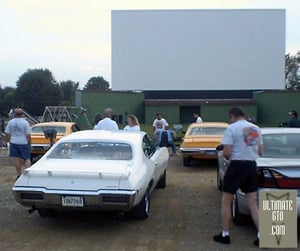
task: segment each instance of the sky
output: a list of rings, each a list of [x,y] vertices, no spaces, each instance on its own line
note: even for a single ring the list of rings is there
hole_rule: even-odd
[[[111,10],[129,10],[170,9],[286,9],[286,52],[295,55],[300,48],[300,31],[299,27],[300,19],[300,0],[172,0],[52,0],[0,0],[0,86],[3,88],[9,86],[14,88],[19,77],[29,69],[49,69],[57,82],[69,80],[79,83],[79,89],[83,88],[90,78],[96,76],[101,76],[111,84],[111,52]]]

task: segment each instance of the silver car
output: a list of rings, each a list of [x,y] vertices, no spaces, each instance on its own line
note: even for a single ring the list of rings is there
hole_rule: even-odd
[[[293,189],[297,190],[298,219],[300,216],[300,128],[285,128],[279,127],[277,128],[263,128],[261,129],[264,147],[264,152],[263,156],[257,159],[258,172],[259,188],[268,190],[275,189]],[[234,197],[232,208],[233,220],[235,224],[243,224],[248,218],[244,216],[250,214],[245,196],[245,194],[240,190],[238,190]],[[217,185],[219,190],[222,190],[223,179],[230,161],[224,158],[221,146],[217,147],[218,153]]]

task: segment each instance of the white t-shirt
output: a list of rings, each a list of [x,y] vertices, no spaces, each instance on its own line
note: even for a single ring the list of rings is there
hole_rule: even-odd
[[[225,132],[222,140],[222,144],[228,145],[232,145],[231,160],[255,160],[259,157],[258,154],[258,145],[263,144],[262,140],[261,131],[259,127],[245,120],[239,120],[229,125]]]
[[[23,145],[28,144],[28,142],[27,135],[31,134],[31,129],[29,123],[23,118],[14,118],[9,121],[5,130],[5,133],[10,134],[10,142],[14,144],[18,144]]]
[[[124,128],[124,130],[129,131],[140,131],[140,126],[138,125],[132,126],[126,125]]]
[[[159,121],[159,119],[155,119],[153,122],[152,126],[155,127],[156,130],[159,129],[165,130],[168,125],[167,121],[163,118],[162,117]]]
[[[109,118],[105,118],[101,120],[100,120],[96,126],[93,128],[96,130],[103,130],[112,131],[119,130],[117,123],[113,120]]]
[[[203,121],[201,117],[199,115],[196,119],[195,123],[202,123]]]

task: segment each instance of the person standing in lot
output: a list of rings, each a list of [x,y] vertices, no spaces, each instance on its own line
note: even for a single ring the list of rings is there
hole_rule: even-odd
[[[200,117],[199,112],[195,112],[193,113],[194,121],[192,122],[197,123],[202,123],[203,121],[204,120]]]
[[[9,142],[10,157],[15,158],[15,165],[17,176],[17,180],[22,172],[21,159],[25,160],[25,167],[28,168],[31,164],[30,158],[31,154],[31,129],[29,123],[25,120],[23,111],[20,107],[14,110],[15,117],[9,121],[5,130],[6,138],[7,142]]]
[[[156,115],[156,119],[154,120],[152,124],[154,136],[157,130],[168,130],[168,125],[169,127],[167,120],[166,122],[166,118],[165,120],[160,113],[157,113]]]
[[[221,207],[222,231],[221,233],[213,237],[214,241],[225,244],[230,244],[230,229],[232,217],[231,211],[231,207],[233,200],[235,194],[239,188],[245,193],[252,218],[257,230],[259,225],[259,211],[256,199],[256,194],[258,187],[257,170],[256,159],[263,154],[263,143],[260,128],[256,125],[246,120],[244,112],[241,109],[234,107],[229,110],[229,116],[232,122],[232,123],[226,130],[222,142],[224,146],[223,153],[225,158],[230,160],[230,163],[224,177],[223,184],[222,203]],[[255,245],[259,246],[259,230],[257,233],[257,238],[254,242]]]
[[[94,130],[103,130],[112,131],[119,130],[119,128],[116,122],[117,121],[112,120],[113,116],[113,110],[110,108],[106,108],[104,111],[104,118],[100,120],[97,124],[96,126],[95,124]]]
[[[129,131],[140,131],[140,127],[139,122],[136,116],[132,114],[131,114],[129,115],[128,116],[127,120],[128,126],[127,124],[124,128],[124,130]]]
[[[289,115],[289,119],[287,123],[287,127],[294,127],[299,128],[300,126],[300,120],[298,119],[298,115],[297,111],[293,110],[291,111],[290,111],[288,115]]]

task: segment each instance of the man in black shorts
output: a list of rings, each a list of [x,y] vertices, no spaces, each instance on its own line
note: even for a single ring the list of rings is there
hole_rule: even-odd
[[[245,193],[251,215],[254,223],[258,230],[258,219],[259,211],[256,199],[256,194],[258,187],[256,159],[263,154],[263,147],[261,133],[259,127],[251,123],[246,120],[243,111],[236,107],[229,109],[229,116],[232,122],[225,132],[221,143],[224,145],[223,153],[225,158],[230,160],[230,163],[224,177],[223,183],[222,204],[221,208],[222,228],[223,228],[221,233],[213,237],[214,241],[225,244],[230,244],[230,229],[232,217],[231,206],[233,201],[234,195],[239,188]],[[255,245],[259,245],[259,230],[258,232],[257,238],[254,243]]]

